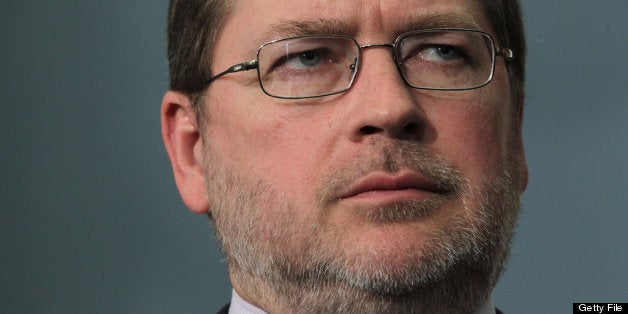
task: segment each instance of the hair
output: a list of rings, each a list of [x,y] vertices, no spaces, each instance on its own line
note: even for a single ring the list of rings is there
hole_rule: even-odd
[[[513,94],[517,107],[522,104],[525,93],[525,71],[527,51],[521,7],[518,0],[482,0],[480,4],[483,8],[487,18],[495,33],[496,39],[500,46],[510,48],[513,52],[513,58],[507,62],[510,81],[513,88]]]
[[[169,65],[169,88],[183,93],[190,97],[198,114],[200,109],[199,102],[200,97],[207,87],[207,83],[211,76],[212,70],[213,48],[223,21],[228,17],[232,1],[228,0],[170,0],[169,7],[167,33],[167,53]]]
[[[182,92],[189,96],[195,105],[197,112],[199,112],[199,100],[202,95],[213,72],[211,65],[213,57],[213,47],[223,22],[229,15],[233,1],[229,0],[170,0],[167,34],[170,81],[170,89]],[[513,87],[513,95],[516,103],[521,104],[524,94],[526,47],[521,10],[519,0],[478,0],[494,30],[497,41],[501,46],[509,48],[514,52],[514,58],[508,62],[509,77]]]

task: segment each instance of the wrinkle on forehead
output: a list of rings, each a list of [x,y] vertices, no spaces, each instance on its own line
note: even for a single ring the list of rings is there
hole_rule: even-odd
[[[357,28],[355,25],[351,25],[344,21],[321,18],[317,19],[311,20],[291,20],[287,19],[270,25],[268,30],[263,37],[267,37],[269,38],[277,36],[295,36],[321,34],[333,34],[352,35],[356,32]]]
[[[332,19],[320,18],[311,20],[294,20],[286,19],[270,25],[268,31],[261,37],[267,39],[274,38],[274,39],[287,37],[320,34],[331,34],[356,36],[360,29],[360,25],[351,24],[345,21]],[[471,16],[455,13],[436,13],[438,14],[427,15],[419,17],[405,17],[395,24],[394,34],[398,35],[404,32],[424,29],[437,28],[466,28],[479,30],[480,27]]]

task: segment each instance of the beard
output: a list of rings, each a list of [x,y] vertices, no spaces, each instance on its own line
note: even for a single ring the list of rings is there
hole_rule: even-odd
[[[292,196],[279,191],[263,178],[254,178],[232,166],[210,146],[206,146],[204,165],[208,193],[216,233],[238,288],[271,312],[340,313],[473,313],[487,300],[503,269],[519,210],[521,178],[512,176],[520,173],[512,151],[501,175],[485,179],[481,184],[471,185],[451,163],[436,156],[423,146],[407,141],[397,141],[389,145],[373,145],[368,155],[356,157],[352,164],[330,171],[324,185],[316,189],[318,213],[308,216],[290,200]],[[441,192],[423,200],[391,203],[371,210],[357,211],[340,206],[342,188],[374,170],[392,173],[400,169],[409,169],[427,176]],[[375,228],[408,228],[429,219],[450,204],[457,204],[443,227],[432,232],[420,242],[403,250],[394,258],[377,250],[363,250],[354,247],[328,218],[337,210],[352,210],[365,225]]]

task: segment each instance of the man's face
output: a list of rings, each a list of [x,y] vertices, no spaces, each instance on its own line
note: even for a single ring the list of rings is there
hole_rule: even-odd
[[[388,46],[363,50],[360,72],[352,88],[343,94],[305,100],[285,100],[269,97],[260,89],[255,71],[240,72],[227,75],[213,82],[203,103],[203,164],[210,208],[229,260],[235,288],[244,294],[252,294],[244,287],[251,274],[258,274],[266,284],[297,280],[306,285],[350,288],[371,293],[403,293],[446,277],[461,264],[497,264],[481,276],[497,277],[518,211],[518,198],[525,185],[525,164],[518,132],[520,126],[504,62],[497,57],[494,79],[489,85],[475,90],[449,92],[416,90],[406,86],[395,65]],[[480,8],[472,1],[326,1],[241,1],[237,2],[222,28],[215,47],[214,69],[219,72],[238,62],[254,59],[257,48],[265,42],[299,34],[304,29],[295,27],[295,23],[313,28],[334,24],[337,32],[352,36],[362,45],[390,43],[401,33],[413,30],[410,25],[468,27],[493,33]],[[471,273],[480,266],[466,266]],[[491,289],[496,278],[490,278],[488,284]]]

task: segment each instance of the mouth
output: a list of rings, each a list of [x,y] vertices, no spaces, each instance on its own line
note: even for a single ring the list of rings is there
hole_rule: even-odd
[[[444,188],[432,179],[424,175],[415,172],[407,171],[397,173],[393,174],[381,172],[375,172],[361,178],[349,186],[345,192],[341,195],[341,200],[348,200],[373,203],[385,203],[397,201],[417,201],[426,199],[438,195],[447,195],[450,191],[446,188]]]

